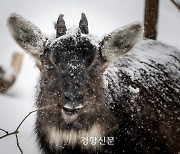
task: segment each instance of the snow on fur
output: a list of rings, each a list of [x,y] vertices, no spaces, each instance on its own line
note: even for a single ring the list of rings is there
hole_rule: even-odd
[[[176,100],[180,104],[180,81],[179,83],[180,75],[180,51],[174,47],[165,44],[157,41],[149,40],[143,40],[134,47],[134,48],[125,55],[121,56],[115,63],[108,67],[104,73],[103,79],[104,85],[104,89],[106,89],[106,95],[108,96],[109,102],[114,103],[112,100],[113,97],[117,99],[123,94],[130,93],[131,101],[134,102],[137,98],[142,90],[142,86],[148,90],[152,88],[156,89],[158,93],[164,97],[164,102],[170,102],[174,101],[175,99],[171,97],[170,98],[169,89],[173,89],[175,91],[179,93],[176,97],[179,100]],[[113,92],[113,94],[109,92],[109,87]],[[127,84],[127,78],[129,78],[129,82]],[[159,99],[157,95],[157,103]],[[127,77],[125,78],[122,77]]]

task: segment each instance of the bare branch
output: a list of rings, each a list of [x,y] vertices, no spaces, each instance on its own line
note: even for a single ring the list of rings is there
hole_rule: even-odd
[[[25,116],[17,127],[14,131],[10,133],[7,131],[1,128],[0,127],[0,131],[2,131],[7,134],[0,136],[0,139],[2,139],[8,136],[15,135],[16,139],[16,143],[18,148],[21,153],[22,154],[23,154],[23,151],[21,147],[20,146],[18,136],[19,130],[22,125],[25,121],[32,113],[42,110],[52,107],[57,106],[57,104],[52,104],[54,105],[50,105],[37,109],[30,112]]]
[[[180,10],[180,1],[178,4],[175,0],[171,0],[174,5]]]
[[[8,131],[5,130],[0,128],[0,130],[7,134],[8,134]]]
[[[7,131],[7,134],[0,137],[0,139],[2,139],[8,136],[10,136],[16,134],[18,132],[14,132],[8,133]]]
[[[20,123],[15,131],[16,132],[17,132],[25,120],[33,113],[37,111],[38,111],[38,109],[33,111],[32,111],[26,115],[22,121]]]
[[[18,148],[21,153],[22,154],[23,154],[23,151],[20,146],[18,136],[19,135],[15,134],[16,138],[16,143]]]

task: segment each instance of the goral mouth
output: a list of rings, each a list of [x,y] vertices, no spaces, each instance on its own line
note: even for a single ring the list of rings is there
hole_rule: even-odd
[[[87,101],[83,104],[79,104],[75,106],[73,106],[73,103],[69,104],[71,103],[67,103],[62,107],[61,112],[64,119],[66,123],[71,123],[77,119],[79,115],[82,115],[80,114],[84,111],[83,110],[86,112],[88,112],[90,108],[91,108],[94,103],[94,101],[90,100],[88,101]]]
[[[82,108],[68,108],[63,106],[62,110],[64,111],[62,112],[68,115],[71,116],[78,113],[81,109]]]
[[[62,115],[66,123],[71,123],[75,121],[78,117],[78,115],[81,109],[79,109],[71,111],[67,111],[66,109],[62,108],[61,113],[62,111]]]

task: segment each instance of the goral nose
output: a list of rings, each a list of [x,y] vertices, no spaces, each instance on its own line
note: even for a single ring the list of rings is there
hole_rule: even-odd
[[[80,93],[66,92],[64,94],[64,99],[65,97],[66,101],[76,102],[74,101],[81,102],[83,99],[83,93],[79,92]]]
[[[80,110],[83,106],[83,94],[81,93],[76,94],[65,92],[64,95],[65,99],[67,102],[63,107],[63,111],[69,114],[71,114],[75,113]]]

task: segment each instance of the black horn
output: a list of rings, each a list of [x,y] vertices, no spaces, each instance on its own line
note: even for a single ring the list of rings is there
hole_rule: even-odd
[[[81,15],[81,19],[79,23],[79,27],[82,33],[84,34],[88,34],[89,33],[88,26],[88,21],[85,14],[83,12]]]
[[[56,38],[60,37],[61,36],[66,34],[67,29],[66,28],[64,18],[63,20],[64,15],[62,14],[60,14],[58,18],[57,23],[55,27],[56,27]]]

